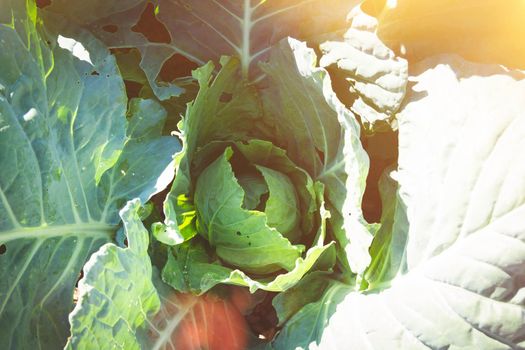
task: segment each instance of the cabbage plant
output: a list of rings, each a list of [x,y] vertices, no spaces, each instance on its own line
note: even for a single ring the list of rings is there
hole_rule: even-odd
[[[435,1],[247,0],[231,1],[103,0],[0,0],[0,349],[518,349],[525,348],[525,166],[525,97],[524,1]]]
[[[264,121],[268,101],[256,94],[255,89],[243,87],[241,65],[236,58],[221,59],[222,66],[217,76],[212,77],[213,65],[207,65],[193,73],[201,87],[195,101],[190,105],[180,125],[184,144],[182,152],[176,156],[178,170],[176,179],[164,205],[165,225],[157,224],[153,232],[161,242],[175,246],[163,271],[163,278],[178,290],[185,291],[204,292],[218,283],[231,283],[249,286],[251,290],[262,289],[273,291],[283,291],[294,284],[318,262],[328,269],[334,265],[335,247],[326,239],[326,220],[329,214],[325,206],[325,184],[315,177],[315,172],[308,172],[308,164],[279,146],[286,146],[273,131],[272,120]],[[313,52],[300,43],[290,39],[275,48],[276,59],[287,59],[290,69],[296,69],[296,52],[307,53],[313,58]],[[324,97],[312,78],[312,74],[326,74],[322,71],[314,72],[313,60],[303,78],[312,85],[308,94],[322,102]],[[309,118],[316,117],[310,112],[292,111],[297,117],[296,124],[310,122]],[[324,101],[324,110],[332,115],[333,126],[337,125],[337,113]],[[268,112],[274,121],[287,116]],[[271,57],[268,68],[268,79],[274,76],[270,69],[273,62]],[[195,260],[188,264],[188,254],[191,250]],[[273,94],[270,86],[264,93]],[[313,124],[321,130],[327,126]],[[216,128],[219,123],[229,127]]]

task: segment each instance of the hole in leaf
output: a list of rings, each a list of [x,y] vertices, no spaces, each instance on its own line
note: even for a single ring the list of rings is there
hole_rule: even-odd
[[[1,255],[5,254],[7,250],[7,246],[5,244],[1,244],[0,247],[0,255]]]
[[[265,212],[265,210],[266,204],[269,198],[269,194],[268,192],[261,194],[259,205],[254,209],[261,212]]]
[[[115,55],[132,52],[133,51],[139,51],[135,48],[131,47],[121,47],[117,48],[110,48],[110,52],[114,55]],[[118,57],[117,58],[118,60]]]
[[[103,30],[110,33],[116,33],[118,30],[118,26],[111,24],[110,24],[102,27]]]
[[[124,80],[124,82],[128,99],[139,97],[140,90],[142,89],[142,84],[132,81],[128,80]]]
[[[44,8],[50,5],[51,4],[51,0],[36,0],[37,7],[42,8]]]
[[[324,152],[323,152],[318,149],[316,149],[316,151],[322,164],[324,164],[325,159],[325,155]]]
[[[233,96],[231,93],[229,93],[223,92],[220,97],[219,100],[221,102],[226,103],[231,101]]]
[[[163,204],[165,199],[168,195],[172,185],[173,181],[167,186],[167,187],[158,193],[153,196],[150,200],[154,205],[160,215],[162,222],[165,218],[163,210]]]
[[[91,74],[93,76],[99,76],[100,74],[96,71],[92,71]]]
[[[79,281],[83,278],[84,274],[83,270],[81,270],[77,278],[77,280],[75,286],[78,287],[78,285]]]
[[[370,158],[370,167],[366,182],[366,187],[363,199],[362,209],[365,219],[369,222],[380,222],[382,211],[382,204],[379,189],[379,180],[385,169],[389,166],[397,163],[398,153],[398,137],[397,132],[389,131],[387,132],[379,132],[373,135],[363,137],[362,142],[364,147]]]
[[[344,74],[340,74],[339,68],[334,65],[327,67],[327,69],[332,79],[332,89],[336,92],[337,96],[344,105],[349,108],[353,105],[356,99],[355,89],[353,88],[354,83],[346,79]]]
[[[273,299],[276,294],[272,293],[267,293],[267,294],[262,302],[256,305],[252,312],[246,316],[247,323],[253,333],[257,335],[263,335],[267,339],[273,339],[277,331],[278,318],[275,310],[272,304]]]
[[[73,304],[77,304],[79,297],[79,292],[78,287],[75,287],[73,291]]]
[[[162,81],[170,82],[180,77],[191,76],[191,72],[199,66],[180,54],[174,54],[167,60],[166,60],[162,66],[158,76]]]
[[[156,17],[154,11],[154,6],[152,3],[148,3],[141,16],[139,20],[131,29],[135,32],[143,34],[148,40],[152,42],[163,43],[171,43],[171,38],[168,31],[164,25]]]

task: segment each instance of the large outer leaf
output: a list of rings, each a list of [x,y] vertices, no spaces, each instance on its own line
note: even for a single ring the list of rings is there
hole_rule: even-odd
[[[109,239],[119,221],[118,209],[127,199],[137,197],[144,201],[167,185],[172,175],[170,168],[172,154],[177,148],[176,139],[168,137],[160,138],[157,124],[162,125],[166,113],[152,101],[136,100],[132,102],[130,127],[126,133],[126,95],[115,62],[102,45],[84,32],[62,25],[60,19],[53,18],[46,22],[45,35],[38,32],[35,26],[37,19],[35,6],[18,0],[6,5],[3,0],[1,7],[13,16],[13,23],[0,24],[0,136],[0,244],[4,250],[0,258],[0,349],[44,348],[51,349],[62,347],[68,334],[67,315],[72,307],[73,289],[81,268],[89,255]],[[154,161],[149,157],[154,148],[156,157]],[[164,178],[158,181],[158,176],[167,169]],[[59,29],[62,36],[55,36]]]
[[[84,268],[85,276],[79,281],[79,300],[70,316],[71,330],[71,336],[67,345],[67,349],[88,349],[96,345],[96,349],[141,349],[141,344],[145,339],[145,332],[148,318],[160,309],[160,300],[152,281],[152,267],[148,252],[149,235],[139,218],[140,201],[136,199],[129,202],[120,213],[126,232],[129,248],[121,248],[111,243],[104,245],[89,259]]]
[[[73,17],[77,21],[86,25],[111,47],[124,47],[135,46],[141,51],[143,59],[141,65],[160,99],[180,93],[180,89],[172,85],[161,87],[155,81],[163,63],[174,54],[181,54],[197,63],[202,64],[210,60],[218,61],[222,55],[235,56],[239,57],[244,77],[255,78],[261,74],[256,63],[266,58],[270,47],[284,37],[291,36],[303,39],[310,36],[333,31],[344,26],[346,15],[355,1],[326,0],[220,0],[216,1],[188,0],[179,1],[159,0],[153,2],[157,12],[156,17],[165,27],[169,33],[169,43],[149,42],[143,35],[132,30],[148,2],[135,0],[119,1],[109,1],[103,0],[93,1],[86,6],[86,1],[54,0],[51,10]],[[113,26],[115,30],[107,31],[108,26]]]
[[[390,289],[366,295],[349,291],[324,330],[318,348],[325,349],[519,349],[525,347],[525,220],[525,75],[495,66],[475,65],[454,56],[441,56],[420,64],[416,70],[415,85],[411,92],[409,102],[400,114],[399,200],[407,206],[408,238],[406,253],[408,273],[393,280]],[[283,348],[292,348],[303,334],[296,334]]]
[[[325,69],[316,67],[316,56],[313,50],[295,39],[288,38],[283,40],[271,50],[268,63],[261,63],[262,70],[267,74],[270,84],[262,93],[265,111],[268,117],[273,119],[276,128],[275,139],[285,149],[292,160],[309,172],[314,179],[322,182],[326,185],[327,207],[332,215],[332,224],[336,237],[346,253],[344,264],[350,266],[354,272],[363,272],[370,260],[368,253],[371,236],[365,227],[361,209],[361,202],[368,170],[369,160],[360,142],[360,127],[355,117],[338,99],[332,89],[330,79]]]

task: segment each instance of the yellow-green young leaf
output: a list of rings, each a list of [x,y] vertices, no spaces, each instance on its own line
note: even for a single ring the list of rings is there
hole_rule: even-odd
[[[265,211],[268,226],[275,228],[279,232],[280,232],[286,237],[290,239],[299,227],[300,214],[300,207],[294,185],[288,176],[278,171],[262,166],[257,166],[257,170],[259,170],[268,186],[269,197],[266,203]]]
[[[326,233],[326,220],[330,217],[324,206],[322,184],[316,183],[315,187],[320,208],[320,226],[313,245],[307,251],[305,257],[296,257],[292,270],[280,274],[256,277],[250,276],[241,270],[221,265],[215,254],[208,249],[205,241],[198,236],[191,240],[173,248],[172,252],[168,256],[168,261],[162,272],[163,280],[177,290],[182,292],[203,293],[220,283],[230,284],[248,287],[252,293],[259,289],[275,292],[281,292],[287,290],[297,284],[306,274],[312,270],[330,271],[335,262],[335,249],[334,242],[324,244]],[[271,261],[278,261],[279,257],[274,255],[272,251],[268,251]],[[242,243],[244,237],[239,237]]]
[[[304,246],[294,245],[278,231],[267,224],[267,218],[264,212],[245,210],[242,206],[244,193],[237,181],[229,161],[233,154],[232,148],[227,148],[221,156],[207,167],[199,176],[195,188],[195,204],[198,209],[200,223],[202,228],[200,234],[204,235],[208,242],[222,260],[249,273],[264,274],[270,273],[283,269],[289,271],[293,269],[295,260],[299,257],[304,249]]]

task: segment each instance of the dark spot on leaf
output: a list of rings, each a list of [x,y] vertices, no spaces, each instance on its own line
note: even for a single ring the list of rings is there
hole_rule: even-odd
[[[118,30],[118,26],[111,24],[110,24],[102,27],[103,30],[110,33],[116,33]]]
[[[239,236],[241,236],[241,232],[239,231],[238,231],[235,233]]]
[[[96,71],[92,71],[91,74],[93,76],[99,76],[100,74]]]
[[[128,247],[129,247],[128,240],[129,239],[125,238],[124,241],[125,246]]]
[[[109,78],[111,76],[108,74],[106,74],[106,78]]]
[[[174,54],[164,62],[157,78],[163,81],[170,82],[178,78],[182,77],[191,76],[191,72],[199,66],[180,54]]]
[[[251,246],[252,245],[251,242],[248,242],[248,246]]]
[[[170,35],[164,24],[159,21],[156,17],[154,11],[154,6],[152,3],[148,3],[141,16],[139,20],[131,29],[135,32],[143,34],[148,40],[152,42],[163,43],[170,43],[171,39]]]
[[[229,93],[223,92],[219,98],[220,102],[226,103],[231,101],[233,96],[231,93]]]
[[[1,255],[5,254],[7,250],[7,246],[5,244],[1,244],[3,245],[0,245],[0,255]]]

